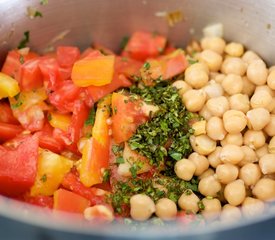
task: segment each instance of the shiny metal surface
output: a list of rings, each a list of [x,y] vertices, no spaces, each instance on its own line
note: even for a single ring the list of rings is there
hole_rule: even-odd
[[[33,49],[42,52],[50,46],[62,44],[74,44],[79,46],[83,49],[95,41],[117,50],[122,37],[130,34],[136,30],[142,30],[157,31],[168,36],[170,40],[180,46],[184,46],[191,38],[200,38],[202,28],[209,24],[220,22],[224,24],[224,35],[227,40],[239,41],[257,52],[269,63],[275,63],[275,55],[273,51],[275,44],[275,0],[258,1],[250,0],[168,0],[49,0],[49,4],[44,6],[40,5],[38,0],[0,0],[0,63],[8,49],[16,47],[26,30],[30,31],[30,45]],[[272,227],[275,223],[275,210],[269,209],[265,215],[257,216],[251,220],[244,220],[227,225],[212,225],[204,228],[198,227],[187,230],[177,226],[171,226],[171,228],[151,227],[144,231],[130,232],[127,227],[115,226],[85,226],[81,223],[71,222],[67,218],[63,219],[57,218],[48,214],[39,213],[37,209],[27,209],[22,205],[0,198],[0,228],[5,239],[18,239],[18,235],[23,239],[75,239],[91,239],[91,236],[98,236],[94,239],[134,238],[179,239],[236,239],[258,239],[260,232],[263,239],[271,239],[275,232]],[[157,12],[181,10],[185,20],[177,24],[172,28],[168,26],[165,18],[156,16]],[[42,18],[31,19],[25,15],[29,6],[36,8],[43,14]]]

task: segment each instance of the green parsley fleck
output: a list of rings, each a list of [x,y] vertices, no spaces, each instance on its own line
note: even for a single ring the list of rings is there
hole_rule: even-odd
[[[116,158],[116,163],[121,164],[125,162],[123,157],[121,156]]]
[[[137,173],[141,168],[141,166],[139,164],[135,163],[129,168],[131,169],[129,169],[131,173],[133,178],[136,178],[137,177]]]
[[[21,64],[24,64],[25,60],[24,61],[24,56],[20,54],[19,60]]]
[[[111,173],[109,169],[105,169],[103,175],[103,182],[108,182],[110,178]]]
[[[145,70],[149,70],[151,66],[149,62],[145,62],[143,66],[143,67]]]
[[[112,147],[112,151],[115,155],[121,153],[123,149],[123,147],[119,145],[113,145]]]
[[[19,44],[17,48],[20,49],[25,48],[28,43],[29,43],[30,33],[29,31],[25,31],[22,39]]]
[[[188,59],[189,64],[191,65],[199,62],[197,61],[199,60],[190,59]]]
[[[124,49],[126,46],[129,40],[129,36],[124,36],[121,41],[120,46],[121,49]]]
[[[40,179],[40,182],[41,180],[44,184],[47,180],[47,175],[45,174],[44,173]]]
[[[34,14],[34,17],[43,17],[42,13],[41,12],[36,10]]]
[[[200,201],[197,203],[200,210],[204,210],[205,208],[205,206],[202,201]]]
[[[48,0],[40,0],[40,5],[47,5],[48,4]]]
[[[20,93],[18,93],[18,94],[14,96],[14,98],[17,102],[20,96]]]
[[[23,104],[22,101],[18,101],[14,104],[11,104],[11,108],[13,109],[17,109],[18,108]]]
[[[93,126],[95,122],[96,111],[94,107],[92,107],[90,111],[87,119],[84,124],[86,126],[91,126],[89,125]]]
[[[52,119],[52,115],[49,113],[47,116],[48,121],[51,121]]]

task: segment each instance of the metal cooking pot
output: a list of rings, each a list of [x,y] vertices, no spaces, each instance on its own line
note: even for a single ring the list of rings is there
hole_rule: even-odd
[[[122,38],[136,30],[157,31],[168,36],[170,40],[180,46],[185,46],[190,39],[201,37],[201,29],[210,23],[221,23],[225,26],[224,37],[228,40],[233,40],[241,42],[247,47],[257,52],[270,64],[275,62],[275,55],[272,51],[275,45],[275,1],[271,0],[260,1],[248,0],[229,0],[225,1],[211,0],[94,0],[49,0],[47,5],[41,5],[39,0],[0,0],[0,64],[8,50],[17,46],[25,31],[30,31],[30,45],[34,50],[42,52],[60,44],[73,44],[85,48],[93,41],[99,42],[113,49],[117,49]],[[275,239],[275,209],[271,206],[266,213],[249,220],[242,219],[229,225],[223,225],[219,223],[207,225],[206,227],[199,226],[186,229],[173,223],[166,227],[151,225],[137,231],[130,230],[129,226],[115,225],[106,226],[100,225],[88,225],[70,216],[52,214],[30,206],[0,197],[0,219],[1,239],[127,239],[141,238],[146,239],[257,239]],[[181,10],[184,19],[173,27],[169,27],[166,20],[160,13]],[[43,16],[32,19],[26,14],[28,7],[39,10]]]

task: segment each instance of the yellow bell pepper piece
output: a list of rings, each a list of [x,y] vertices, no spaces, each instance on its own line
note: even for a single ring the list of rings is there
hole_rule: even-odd
[[[0,73],[0,99],[8,97],[13,97],[19,93],[20,91],[20,89],[17,81],[11,77],[1,72]]]
[[[71,122],[71,116],[68,114],[63,114],[51,112],[49,116],[49,122],[52,127],[62,129],[60,130],[67,131],[68,128]]]
[[[100,56],[88,57],[80,60],[76,62],[73,66],[71,77],[75,85],[81,87],[85,87],[93,85],[94,86],[102,86],[111,83],[113,77],[115,57],[111,55],[107,56]]]
[[[41,149],[40,150],[38,161],[38,169],[36,179],[34,184],[30,192],[31,196],[43,195],[50,196],[57,190],[63,179],[65,175],[69,172],[73,165],[73,161],[70,160],[64,157],[47,150]]]

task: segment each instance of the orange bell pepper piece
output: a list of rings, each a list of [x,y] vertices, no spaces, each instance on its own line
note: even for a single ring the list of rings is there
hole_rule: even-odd
[[[50,115],[49,122],[52,127],[62,129],[60,130],[67,131],[69,126],[71,122],[71,115],[67,114],[62,114],[54,112],[53,111]]]
[[[0,73],[0,99],[8,97],[13,97],[19,93],[20,89],[17,81],[11,77],[1,72]]]

